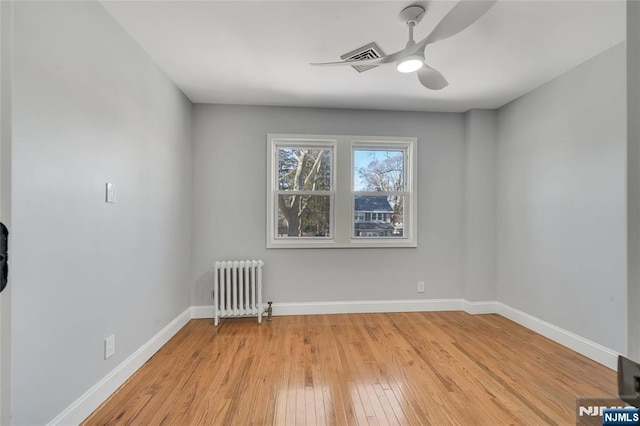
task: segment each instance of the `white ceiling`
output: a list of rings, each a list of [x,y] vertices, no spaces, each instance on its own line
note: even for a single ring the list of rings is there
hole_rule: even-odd
[[[476,23],[458,35],[426,47],[426,60],[433,67],[441,71],[450,82],[450,86],[440,91],[431,91],[420,85],[415,74],[399,74],[391,64],[359,74],[350,67],[314,67],[308,63],[340,60],[341,55],[375,40],[387,54],[403,48],[407,40],[407,28],[397,18],[399,11],[409,4],[418,3],[427,6],[427,13],[416,29],[416,39],[422,39],[454,5],[455,1],[261,1],[103,1],[104,6],[194,103],[209,103],[460,112],[473,108],[498,108],[625,39],[625,1],[540,1],[500,0]]]

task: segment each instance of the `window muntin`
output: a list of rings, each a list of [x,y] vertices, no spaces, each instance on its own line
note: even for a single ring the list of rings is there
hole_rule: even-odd
[[[267,248],[360,247],[413,247],[417,246],[416,219],[416,139],[404,137],[395,138],[383,137],[288,135],[269,134],[268,138],[267,191]],[[355,205],[369,196],[378,208],[364,208]]]

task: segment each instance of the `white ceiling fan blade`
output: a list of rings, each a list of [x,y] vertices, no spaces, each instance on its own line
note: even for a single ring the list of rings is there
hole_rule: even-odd
[[[423,86],[432,90],[440,90],[448,86],[449,84],[445,77],[438,71],[432,68],[425,64],[423,64],[423,67],[419,70],[417,72],[419,80]]]
[[[450,37],[462,31],[478,20],[483,15],[495,4],[496,0],[464,0],[456,4],[443,19],[439,22],[431,33],[417,44],[422,47],[427,45]]]

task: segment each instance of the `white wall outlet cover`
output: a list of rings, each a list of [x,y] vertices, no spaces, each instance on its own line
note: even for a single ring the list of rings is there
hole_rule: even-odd
[[[106,202],[109,203],[115,203],[115,189],[114,184],[110,183],[106,183]]]

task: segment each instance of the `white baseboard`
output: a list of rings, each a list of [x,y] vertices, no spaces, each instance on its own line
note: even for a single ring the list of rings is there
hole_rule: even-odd
[[[51,421],[48,425],[78,425],[85,419],[128,379],[192,318],[192,307],[190,307],[171,322],[101,380]]]
[[[487,314],[496,313],[546,337],[616,371],[618,353],[603,346],[499,302],[489,301],[472,302],[464,299],[424,299],[420,300],[392,300],[280,303],[273,303],[274,316],[326,314],[357,313],[450,311],[464,311],[470,314]],[[79,424],[87,417],[152,356],[191,319],[213,318],[213,306],[191,306],[154,336],[146,343],[49,423],[49,425],[58,425]]]
[[[464,311],[470,314],[476,315],[477,314],[492,314],[497,312],[497,302],[493,301],[481,301],[475,302],[464,300],[463,305]]]
[[[462,310],[463,304],[463,299],[425,299],[421,300],[387,300],[353,301],[313,302],[287,303],[273,303],[273,316],[286,315],[340,314],[353,313],[409,312],[438,311],[453,311]]]
[[[465,302],[463,299],[420,299],[416,300],[387,300],[353,301],[307,302],[279,303],[273,303],[273,316],[306,315],[333,314],[368,313],[401,312],[457,311],[462,310]],[[194,306],[192,318],[213,318],[213,304],[204,306]]]
[[[203,306],[191,306],[191,319],[204,319],[213,318],[214,309],[214,305],[207,305]]]
[[[601,345],[528,314],[511,307],[500,302],[496,302],[497,313],[564,346],[569,348],[613,370],[617,370],[617,363],[618,353]]]

